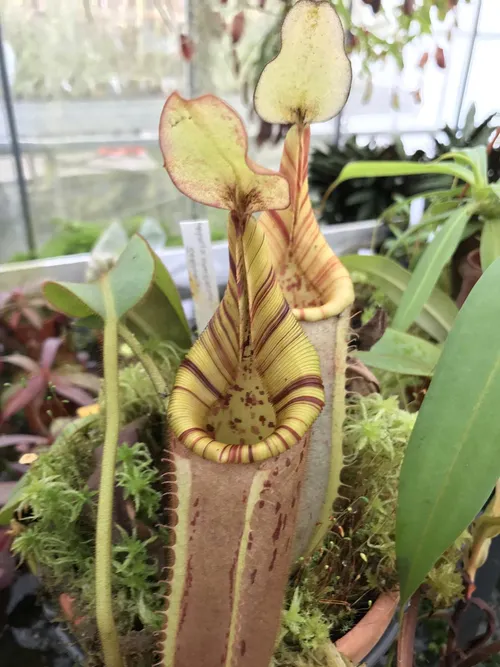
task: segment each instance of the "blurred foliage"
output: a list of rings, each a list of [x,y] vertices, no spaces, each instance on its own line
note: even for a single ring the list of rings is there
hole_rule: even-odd
[[[394,177],[355,179],[341,183],[327,200],[321,220],[329,224],[360,220],[375,219],[389,206],[393,203],[395,194],[406,197],[426,189],[425,184],[429,179],[401,177]],[[310,163],[309,180],[312,192],[322,198],[326,190],[338,176],[346,164],[353,161],[408,160],[417,161],[424,159],[425,155],[422,150],[410,156],[406,154],[402,143],[399,139],[392,145],[381,147],[372,142],[365,146],[360,146],[355,136],[349,138],[340,146],[331,145],[324,150],[314,149]]]
[[[407,198],[428,190],[443,190],[451,187],[452,178],[444,175],[404,176],[355,179],[341,183],[334,191],[325,204],[322,221],[329,224],[378,218],[380,214],[399,198]],[[373,141],[364,146],[359,145],[357,137],[351,136],[339,145],[332,144],[324,149],[314,149],[310,163],[309,179],[312,192],[320,199],[328,188],[337,178],[345,165],[353,161],[371,161],[394,160],[426,161],[430,159],[422,149],[412,154],[407,154],[399,137],[389,146],[379,146]],[[436,157],[450,151],[482,145],[486,145],[492,132],[491,122],[494,113],[476,124],[476,111],[474,103],[468,111],[464,125],[458,129],[453,129],[447,126],[439,133],[440,138],[434,138],[434,152]],[[491,181],[500,176],[500,149],[491,151],[488,160]]]
[[[14,51],[16,59],[15,93],[18,98],[57,99],[64,97],[99,97],[120,94],[162,93],[171,88],[171,77],[181,78],[182,74],[182,62],[178,57],[178,29],[174,12],[161,13],[155,9],[146,11],[143,3],[125,3],[108,10],[93,2],[48,0],[43,3],[5,0],[2,4],[2,19],[5,37]],[[168,3],[161,3],[167,8]]]
[[[465,4],[470,0],[402,0],[396,8],[392,0],[330,0],[341,18],[346,34],[346,49],[356,66],[355,75],[365,81],[364,102],[369,101],[373,90],[372,77],[372,66],[377,63],[395,63],[399,71],[404,68],[403,50],[405,46],[423,36],[432,36],[439,25],[450,37],[454,23],[454,15],[458,4]],[[243,95],[247,104],[251,104],[251,97],[264,66],[277,55],[280,47],[280,29],[284,18],[296,0],[260,0],[258,6],[266,17],[264,33],[254,40],[252,48],[242,51],[242,64],[239,63],[240,52],[232,46],[235,69],[242,71]],[[436,44],[422,53],[418,67],[423,70],[432,61],[442,70],[447,66],[445,53],[442,47]],[[262,122],[259,134],[261,143],[272,137],[280,139],[280,132],[275,133],[267,123]],[[234,11],[244,8],[248,15],[258,9],[241,0],[234,0]],[[396,83],[391,90],[391,105],[396,110],[400,107]],[[419,99],[420,91],[415,91],[415,98]],[[221,0],[221,4],[228,5],[227,0]]]
[[[52,237],[35,252],[22,252],[16,253],[10,258],[9,262],[16,262],[34,259],[42,259],[90,252],[103,232],[110,223],[102,222],[89,222],[65,220],[54,220],[53,224],[57,227]],[[121,222],[130,237],[138,231],[147,216],[136,216]],[[166,247],[182,246],[182,237],[177,234],[167,234]],[[226,238],[225,231],[216,228],[211,231],[212,241],[218,241]],[[165,229],[168,230],[168,225],[164,225]]]

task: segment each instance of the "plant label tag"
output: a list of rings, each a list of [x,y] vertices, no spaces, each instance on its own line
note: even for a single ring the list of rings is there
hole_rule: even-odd
[[[186,261],[191,292],[193,298],[196,322],[199,334],[204,329],[213,315],[219,303],[219,296],[213,258],[209,224],[207,220],[180,222],[180,228],[186,254]]]

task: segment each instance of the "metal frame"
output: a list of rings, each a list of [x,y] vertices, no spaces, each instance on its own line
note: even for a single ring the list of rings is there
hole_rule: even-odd
[[[3,92],[3,99],[11,140],[11,151],[14,158],[17,177],[18,187],[27,245],[29,250],[34,252],[36,248],[34,231],[30,208],[29,199],[23,167],[21,151],[12,99],[10,84],[8,77],[5,55],[2,26],[0,19],[0,74]]]

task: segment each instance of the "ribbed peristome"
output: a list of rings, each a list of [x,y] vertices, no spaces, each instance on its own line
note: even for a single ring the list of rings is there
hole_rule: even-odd
[[[223,299],[212,319],[181,365],[169,404],[169,424],[176,437],[189,449],[200,456],[219,463],[245,463],[263,460],[283,453],[302,439],[323,407],[323,392],[317,354],[307,340],[292,313],[276,280],[262,228],[251,218],[241,226],[241,238],[237,238],[238,224],[229,224],[230,277]]]

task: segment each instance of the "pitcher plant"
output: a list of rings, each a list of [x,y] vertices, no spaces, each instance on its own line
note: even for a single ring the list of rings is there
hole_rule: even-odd
[[[255,165],[247,155],[247,138],[241,119],[227,104],[209,95],[187,102],[175,92],[166,102],[160,124],[160,142],[168,172],[179,190],[200,203],[230,210],[228,227],[230,274],[228,285],[217,311],[181,365],[170,397],[168,413],[170,436],[166,457],[166,499],[171,510],[166,625],[161,647],[163,667],[244,667],[267,667],[273,654],[291,559],[296,516],[308,449],[310,427],[323,408],[324,397],[318,357],[286,302],[274,272],[263,229],[251,215],[257,211],[283,209],[289,205],[289,186],[285,177]]]
[[[267,122],[291,125],[286,137],[280,170],[290,183],[290,204],[285,210],[269,211],[260,216],[259,221],[265,231],[277,275],[287,301],[319,355],[325,391],[325,408],[312,429],[310,449],[299,512],[294,557],[310,554],[320,544],[330,524],[331,509],[338,490],[342,465],[342,425],[344,417],[345,373],[350,307],[354,300],[354,291],[348,272],[331,249],[323,235],[314,214],[308,187],[308,161],[311,123],[328,120],[338,114],[346,102],[351,82],[351,67],[344,48],[344,34],[340,20],[330,3],[301,0],[289,12],[282,26],[280,53],[264,69],[255,92],[255,108],[260,117]]]

